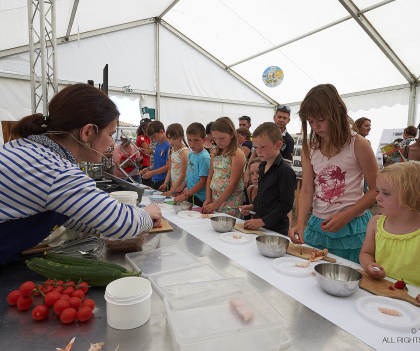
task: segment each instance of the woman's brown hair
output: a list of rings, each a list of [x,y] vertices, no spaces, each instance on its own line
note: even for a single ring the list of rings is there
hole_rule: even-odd
[[[71,132],[80,129],[87,124],[93,124],[97,126],[99,131],[105,128],[113,122],[119,115],[119,111],[114,103],[105,93],[94,87],[87,84],[77,84],[68,86],[56,94],[51,100],[48,106],[48,117],[41,114],[32,114],[21,119],[13,129],[14,134],[20,137],[24,138],[30,135],[36,135],[51,132]],[[57,138],[63,137],[57,134]]]
[[[245,137],[245,138],[248,142],[251,138],[251,134],[249,130],[247,129],[249,128],[241,127],[236,130],[237,134],[240,134]]]
[[[223,153],[227,154],[232,155],[235,153],[239,146],[238,145],[236,130],[234,125],[232,121],[229,117],[219,117],[213,124],[211,130],[212,132],[215,131],[223,133],[232,134],[233,134],[233,138],[232,138],[230,143],[227,148],[226,152],[218,147],[216,148],[215,152],[215,156],[219,156],[223,154]]]
[[[303,149],[306,155],[310,156],[309,148],[318,150],[321,146],[321,138],[311,130],[309,137],[309,145],[308,143],[307,122],[309,118],[318,119],[329,119],[329,140],[325,148],[326,157],[330,157],[335,153],[339,153],[351,137],[351,125],[353,125],[353,120],[348,116],[346,106],[333,85],[329,84],[321,84],[311,89],[305,97],[301,105],[299,113],[302,122],[303,138]]]
[[[357,119],[354,123],[352,130],[358,133],[359,133],[360,129],[360,128],[366,120],[367,121],[371,122],[371,120],[365,117],[360,117],[362,118]]]

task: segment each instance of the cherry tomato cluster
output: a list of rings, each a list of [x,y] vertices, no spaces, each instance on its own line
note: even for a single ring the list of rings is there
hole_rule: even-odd
[[[88,291],[90,286],[85,282],[76,283],[72,281],[68,282],[60,281],[48,280],[43,284],[36,284],[31,281],[27,281],[20,286],[19,290],[15,290],[9,293],[7,299],[9,305],[16,306],[21,311],[29,310],[33,303],[33,296],[43,295],[44,303],[36,306],[32,311],[32,317],[36,320],[43,320],[47,318],[50,312],[50,306],[54,312],[60,319],[62,323],[67,324],[74,322],[76,319],[80,322],[85,322],[91,318],[95,303],[92,299],[85,299],[85,295]]]

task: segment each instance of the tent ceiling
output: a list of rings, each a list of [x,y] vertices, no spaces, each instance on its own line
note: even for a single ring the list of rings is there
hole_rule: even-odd
[[[273,99],[281,103],[300,101],[311,87],[317,84],[328,82],[335,84],[341,94],[404,84],[408,81],[356,21],[341,3],[351,3],[364,13],[360,18],[370,24],[396,56],[413,76],[416,84],[420,74],[419,47],[415,44],[420,33],[420,23],[416,18],[420,9],[420,2],[416,0],[352,0],[325,0],[321,1],[305,0],[261,0],[257,3],[249,0],[118,0],[79,0],[76,13],[70,35],[78,35],[105,28],[117,29],[121,25],[164,15],[162,19],[247,80]],[[1,0],[0,5],[0,28],[2,33],[13,33],[13,35],[3,35],[0,44],[0,55],[8,53],[10,49],[27,46],[28,42],[27,0]],[[57,38],[65,38],[75,0],[56,0],[57,22]],[[277,88],[264,87],[261,76],[265,68],[273,65],[281,67],[285,74],[283,83]],[[280,47],[251,59],[247,58],[278,46]]]

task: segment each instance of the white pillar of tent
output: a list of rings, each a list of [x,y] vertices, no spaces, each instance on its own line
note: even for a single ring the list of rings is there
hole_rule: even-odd
[[[410,126],[411,126],[415,124],[416,104],[417,97],[416,94],[416,87],[413,83],[412,85],[411,83],[410,88],[409,106],[408,113],[408,118],[407,125]]]
[[[160,58],[159,51],[160,53],[159,44],[159,22],[156,18],[155,25],[155,81],[156,97],[156,101],[155,116],[156,120],[160,120]]]
[[[58,91],[56,44],[56,15],[55,0],[28,0],[28,17],[29,39],[30,71],[31,95],[31,107],[32,113],[41,113],[39,106],[42,100],[43,109],[42,113],[46,116],[48,111],[49,91],[52,95]],[[36,27],[37,19],[39,22],[39,31]],[[40,72],[42,76],[37,75],[37,67]],[[52,50],[49,54],[48,49]]]

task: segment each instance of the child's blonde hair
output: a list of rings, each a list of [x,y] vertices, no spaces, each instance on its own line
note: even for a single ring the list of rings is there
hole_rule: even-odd
[[[216,131],[222,133],[233,134],[233,137],[226,151],[226,154],[230,154],[231,155],[235,154],[235,153],[238,148],[238,144],[236,130],[234,125],[232,121],[229,117],[219,117],[213,124],[211,128],[211,131]],[[219,156],[223,154],[223,150],[218,147],[217,146],[215,153],[216,156]]]
[[[175,124],[171,124],[167,127],[166,134],[167,138],[171,138],[182,139],[184,145],[188,145],[185,139],[184,132],[184,130],[181,124],[177,123],[173,123]]]
[[[401,206],[414,211],[420,211],[420,164],[413,162],[404,162],[402,163],[398,163],[387,166],[377,172],[378,175],[382,175],[390,184],[394,188],[398,191],[399,202]]]

